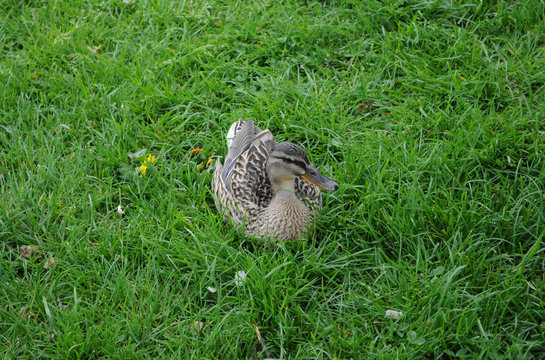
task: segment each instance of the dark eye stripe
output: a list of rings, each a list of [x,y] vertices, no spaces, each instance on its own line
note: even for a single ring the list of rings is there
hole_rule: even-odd
[[[280,159],[288,163],[290,163],[294,164],[302,169],[306,169],[307,168],[306,164],[302,161],[289,158],[285,157],[280,157]]]

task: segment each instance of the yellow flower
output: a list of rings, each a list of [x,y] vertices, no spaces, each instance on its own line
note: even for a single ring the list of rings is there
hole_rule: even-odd
[[[196,148],[190,151],[191,156],[192,155],[195,155],[203,152],[202,151],[200,148]]]
[[[145,175],[147,171],[148,165],[151,164],[155,163],[157,159],[154,155],[150,154],[149,154],[141,165],[140,168],[140,174],[139,176],[141,177]]]
[[[151,163],[151,164],[155,163],[157,159],[153,154],[149,154],[146,158],[145,163],[148,162],[146,163]]]
[[[204,168],[208,168],[209,166],[212,162],[212,158],[209,158],[206,163],[202,162],[198,164],[198,170],[200,171],[204,169]]]
[[[147,167],[144,162],[140,167],[140,174],[139,176],[141,177],[145,175],[148,167]]]

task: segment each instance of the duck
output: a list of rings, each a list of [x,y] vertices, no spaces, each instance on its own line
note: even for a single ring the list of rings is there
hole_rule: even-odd
[[[223,163],[218,158],[215,165],[211,187],[216,206],[226,222],[231,221],[243,235],[279,241],[299,241],[309,234],[310,227],[322,205],[321,190],[334,191],[338,189],[337,183],[320,173],[311,161],[307,152],[299,145],[289,142],[276,142],[269,129],[263,130],[256,126],[252,120],[245,121],[241,119],[232,124],[226,136],[228,151]]]

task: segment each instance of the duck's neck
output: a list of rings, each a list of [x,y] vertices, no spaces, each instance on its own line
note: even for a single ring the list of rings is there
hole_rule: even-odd
[[[273,197],[280,198],[286,198],[295,197],[295,179],[283,179],[281,180],[277,180],[272,183],[272,191]]]

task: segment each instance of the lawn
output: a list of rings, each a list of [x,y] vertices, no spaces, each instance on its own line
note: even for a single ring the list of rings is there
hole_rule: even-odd
[[[2,0],[0,9],[0,353],[5,359],[249,359],[267,357],[256,335],[256,326],[273,359],[541,359],[545,357],[545,25],[544,1],[412,0],[319,1],[113,0]],[[232,121],[252,118],[258,126],[270,129],[279,141],[293,141],[306,149],[318,169],[341,185],[337,192],[325,194],[315,234],[306,241],[265,248],[259,240],[242,237],[218,215],[210,190],[214,159],[226,155],[225,133]],[[388,309],[403,312],[399,318],[384,315]],[[238,271],[246,272],[245,282],[234,277]]]

